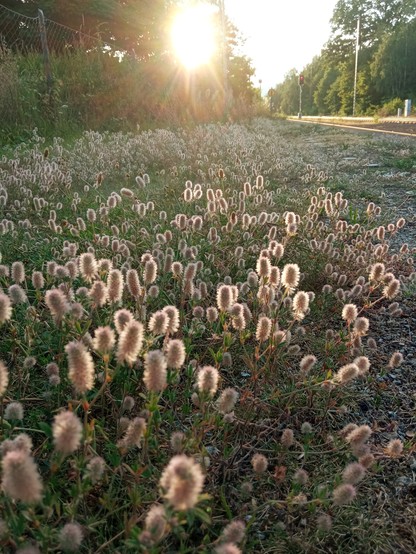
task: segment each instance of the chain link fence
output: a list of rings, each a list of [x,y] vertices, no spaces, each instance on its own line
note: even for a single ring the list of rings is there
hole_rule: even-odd
[[[18,51],[23,53],[31,51],[42,52],[41,29],[42,13],[39,9],[37,17],[30,17],[14,11],[0,4],[0,44],[4,47],[13,51]],[[90,35],[58,23],[45,17],[44,21],[47,43],[49,52],[61,52],[70,50],[78,47],[87,50],[95,48],[101,48],[105,50],[116,49],[116,45],[103,42],[99,37]]]

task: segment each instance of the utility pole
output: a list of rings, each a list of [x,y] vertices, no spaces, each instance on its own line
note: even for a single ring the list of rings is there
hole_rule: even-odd
[[[228,78],[228,61],[227,50],[226,27],[226,22],[225,7],[224,0],[218,0],[218,5],[220,12],[221,27],[222,41],[222,55],[223,77],[224,100],[226,110],[228,110],[229,104],[231,99]]]
[[[353,116],[357,115],[356,114],[356,102],[357,86],[358,64],[358,59],[360,40],[360,22],[361,16],[359,15],[357,20],[356,43],[355,64],[354,81],[353,104]]]
[[[221,34],[221,52],[222,74],[222,84],[224,100],[224,104],[225,110],[228,110],[229,105],[231,101],[231,91],[229,86],[228,71],[227,41],[227,33],[226,22],[225,5],[224,0],[209,0],[210,3],[218,7],[219,11],[220,18]]]
[[[302,91],[304,84],[304,75],[302,74],[300,74],[298,79],[299,89],[299,106],[298,119],[301,119],[302,117]]]
[[[38,19],[41,41],[43,56],[44,67],[46,79],[47,89],[49,102],[51,100],[52,84],[52,75],[47,38],[45,22],[44,14],[42,10],[38,8]]]

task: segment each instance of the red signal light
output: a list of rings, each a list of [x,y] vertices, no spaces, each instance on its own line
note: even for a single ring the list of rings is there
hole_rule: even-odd
[[[302,74],[300,75],[299,76],[299,86],[303,86],[304,84],[304,75]]]

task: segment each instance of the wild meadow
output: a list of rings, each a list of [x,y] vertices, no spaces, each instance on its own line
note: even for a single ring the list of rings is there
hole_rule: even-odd
[[[1,441],[0,548],[4,553],[92,552],[194,553],[403,552],[416,547],[414,533],[406,535],[385,521],[384,505],[392,501],[383,485],[406,467],[414,449],[412,419],[383,433],[377,416],[390,387],[384,376],[406,372],[406,343],[386,343],[388,331],[403,320],[403,302],[413,301],[415,290],[415,245],[405,237],[408,224],[400,203],[385,206],[386,193],[401,179],[414,185],[394,164],[411,156],[408,141],[374,139],[258,118],[247,124],[211,124],[176,130],[153,130],[127,134],[87,132],[69,145],[59,138],[47,142],[35,133],[30,141],[6,152],[0,159],[0,424]],[[383,173],[370,164],[376,148],[388,158],[391,168]],[[397,518],[410,523],[404,508]]]

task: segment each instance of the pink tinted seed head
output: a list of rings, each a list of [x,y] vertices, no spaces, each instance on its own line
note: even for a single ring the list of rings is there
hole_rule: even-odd
[[[137,360],[139,353],[142,350],[144,330],[142,323],[133,320],[128,323],[120,334],[118,342],[117,357],[119,363],[123,363],[125,362],[131,365]]]
[[[67,411],[63,411],[55,416],[52,427],[52,431],[55,448],[55,450],[63,454],[67,455],[72,453],[78,449],[81,443],[82,433],[82,425],[80,420],[73,412]]]
[[[7,452],[2,459],[2,468],[3,472],[2,483],[2,488],[4,493],[15,501],[21,501],[27,503],[35,503],[41,501],[43,485],[37,467],[31,455],[24,450],[17,449]]]
[[[164,496],[174,509],[182,511],[190,509],[196,505],[199,495],[202,491],[204,480],[204,476],[200,466],[193,459],[183,455],[177,455],[171,459],[168,465],[163,472],[160,481],[160,485],[164,492]]]
[[[76,341],[72,341],[65,346],[65,350],[67,355],[69,371],[68,376],[77,393],[82,395],[93,388],[94,384],[94,366],[92,357],[82,342]]]
[[[148,391],[155,392],[161,392],[167,387],[167,362],[165,357],[160,350],[154,350],[147,353],[144,360],[144,368],[143,380]]]

